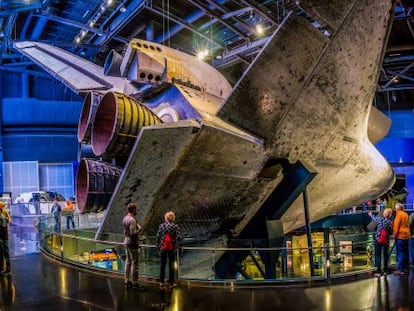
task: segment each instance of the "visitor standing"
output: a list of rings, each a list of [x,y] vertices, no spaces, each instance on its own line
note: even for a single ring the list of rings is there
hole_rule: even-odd
[[[2,269],[1,272],[3,274],[10,274],[10,259],[8,243],[8,227],[11,221],[10,214],[6,207],[4,203],[0,201],[0,255],[1,261],[0,265]]]
[[[396,215],[393,224],[393,233],[395,241],[397,256],[397,271],[395,271],[395,275],[407,275],[409,266],[409,245],[410,231],[409,218],[408,214],[404,211],[404,207],[400,202],[395,205]]]
[[[51,213],[54,218],[54,228],[55,232],[60,232],[61,228],[61,215],[62,209],[60,205],[57,200],[55,200],[53,206],[52,204]]]
[[[374,235],[374,244],[375,262],[376,270],[375,274],[377,277],[381,276],[381,258],[383,255],[383,273],[385,276],[388,272],[389,250],[389,238],[392,233],[392,223],[390,219],[393,211],[389,208],[384,210],[382,217],[381,215],[374,216],[371,211],[367,213],[377,224],[376,231]]]
[[[64,210],[64,214],[66,215],[66,227],[69,231],[70,227],[70,224],[72,224],[72,228],[74,229],[75,228],[74,215],[74,205],[73,203],[69,198],[66,202]]]
[[[139,234],[141,227],[137,222],[135,218],[137,214],[137,205],[134,203],[129,203],[127,206],[127,213],[123,219],[122,223],[124,235],[124,243],[126,255],[125,270],[125,279],[124,283],[125,287],[129,288],[131,287],[138,290],[144,290],[144,287],[138,283],[138,275],[139,253]]]
[[[174,223],[175,219],[175,214],[171,210],[165,214],[164,218],[164,222],[160,224],[157,232],[156,241],[158,252],[161,258],[160,269],[160,288],[163,289],[164,285],[165,271],[167,260],[168,258],[169,266],[169,288],[172,289],[174,285],[175,272],[174,265],[176,257],[176,251],[178,248],[178,243],[180,240],[180,236],[179,227]]]

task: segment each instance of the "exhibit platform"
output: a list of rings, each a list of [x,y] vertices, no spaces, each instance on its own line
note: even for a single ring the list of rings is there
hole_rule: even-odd
[[[123,278],[80,270],[66,265],[40,254],[37,245],[37,232],[32,228],[25,227],[17,228],[10,227],[10,246],[12,258],[12,275],[0,275],[0,310],[37,310],[41,311],[54,310],[172,310],[176,311],[247,310],[347,310],[414,310],[414,296],[411,292],[414,285],[414,275],[411,269],[409,275],[404,277],[391,275],[378,278],[370,277],[353,281],[349,280],[340,284],[328,284],[310,287],[302,285],[280,286],[263,286],[245,288],[231,287],[195,287],[185,284],[170,291],[161,291],[155,282],[144,282],[147,291],[141,292],[123,288]]]

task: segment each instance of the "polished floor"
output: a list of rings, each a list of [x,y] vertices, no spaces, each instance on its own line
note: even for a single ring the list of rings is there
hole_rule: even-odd
[[[403,277],[391,275],[377,279],[373,277],[331,286],[305,287],[301,286],[248,288],[206,288],[182,286],[171,291],[161,291],[156,284],[146,284],[147,291],[139,292],[129,289],[124,289],[122,279],[79,271],[70,267],[63,266],[39,253],[37,247],[37,234],[33,227],[10,227],[10,245],[12,260],[12,274],[8,276],[0,276],[0,310],[130,310],[213,311],[250,310],[254,311],[279,310],[407,310],[414,310],[414,271]]]

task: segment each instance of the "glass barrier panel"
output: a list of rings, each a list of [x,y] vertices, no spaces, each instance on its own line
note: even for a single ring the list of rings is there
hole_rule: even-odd
[[[62,255],[63,246],[62,242],[62,238],[60,235],[50,231],[46,231],[45,245],[47,251],[56,256],[61,257]]]
[[[160,264],[160,257],[156,248],[155,245],[148,245],[144,244],[140,246],[139,271],[139,275],[143,275],[157,279],[159,278]]]
[[[97,242],[87,238],[79,236],[75,237],[76,236],[63,235],[62,239],[64,247],[64,251],[63,255],[65,260],[73,261],[79,264],[96,268],[113,271],[119,271],[123,272],[124,265],[122,257],[122,251],[120,246],[113,243]]]
[[[98,228],[101,223],[102,222],[104,213],[102,212],[100,213],[95,213],[77,214],[75,213],[74,217],[75,223],[75,227],[80,229],[93,228]]]
[[[193,247],[191,248],[185,248],[183,247],[179,253],[178,264],[178,272],[180,279],[195,280],[209,280],[224,279],[227,275],[236,274],[235,269],[231,265],[231,258],[226,262],[224,262],[216,271],[214,266],[217,260],[219,260],[225,253],[225,251],[215,251],[214,249]],[[233,252],[232,255],[236,255]]]
[[[296,279],[307,279],[311,277],[309,258],[308,253],[304,251],[278,248],[269,249],[259,248],[254,249],[244,248],[220,248],[213,249],[209,248],[183,247],[179,254],[179,271],[180,279],[223,281],[272,281]],[[320,259],[313,263],[317,265],[314,276],[322,276],[324,272],[323,258],[318,255]]]
[[[329,276],[340,276],[345,274],[371,271],[375,269],[374,243],[372,238],[372,234],[334,235],[329,247],[325,248],[322,243],[314,243],[311,252],[306,247],[292,247],[292,243],[286,243],[287,248],[232,247],[234,248],[218,247],[183,246],[177,253],[175,268],[180,280],[221,281],[235,281],[242,282],[267,281],[306,280],[312,278],[325,278],[329,267]],[[123,244],[123,234],[104,234],[105,240],[95,240],[96,228],[77,229],[59,232],[55,232],[54,221],[53,217],[42,217],[39,221],[40,247],[49,252],[66,260],[93,267],[123,273],[125,268],[125,250]],[[139,275],[158,279],[160,267],[160,257],[154,244],[155,237],[142,237],[140,248]],[[394,241],[390,241],[390,266],[396,263]],[[240,245],[249,245],[249,241],[239,241]],[[79,215],[79,224],[86,223]],[[326,259],[329,254],[329,266]],[[166,279],[168,274],[168,266],[166,272]],[[260,243],[256,241],[250,245]]]

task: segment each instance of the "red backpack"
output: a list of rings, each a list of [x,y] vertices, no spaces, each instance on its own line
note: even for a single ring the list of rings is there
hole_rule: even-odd
[[[164,236],[164,238],[161,244],[161,247],[162,251],[172,251],[174,247],[173,244],[172,238],[170,234],[170,233],[167,232]]]
[[[386,229],[385,228],[381,228],[380,232],[378,236],[378,239],[377,240],[378,244],[383,245],[387,244],[388,240],[388,233]]]

